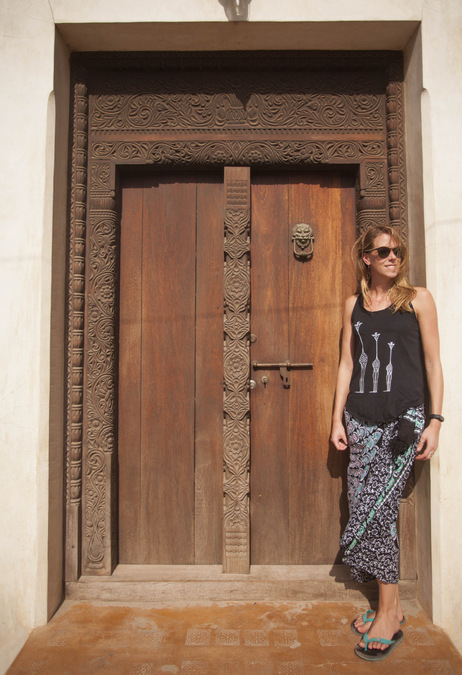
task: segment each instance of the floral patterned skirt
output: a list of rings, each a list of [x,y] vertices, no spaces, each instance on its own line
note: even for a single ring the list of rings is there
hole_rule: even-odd
[[[399,571],[399,544],[396,525],[400,500],[415,459],[417,445],[425,424],[424,405],[409,409],[400,418],[384,424],[375,424],[358,420],[345,411],[345,418],[349,443],[350,459],[348,470],[348,497],[350,518],[339,543],[344,550],[343,562],[349,566],[352,577],[361,583],[376,579],[386,583],[398,583]],[[412,423],[414,432],[409,445],[398,454],[393,450],[400,422],[403,418],[406,424]]]

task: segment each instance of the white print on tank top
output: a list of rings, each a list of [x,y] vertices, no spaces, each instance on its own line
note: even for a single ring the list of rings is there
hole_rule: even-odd
[[[372,336],[375,340],[376,346],[376,357],[372,363],[373,373],[373,390],[369,393],[377,393],[378,389],[378,383],[380,367],[380,361],[378,357],[378,338],[380,337],[380,333],[375,332]]]
[[[359,383],[359,390],[355,393],[364,393],[364,385],[366,368],[368,360],[368,357],[364,350],[364,346],[362,338],[359,329],[362,324],[363,323],[358,321],[354,326],[355,328],[361,343],[361,354],[359,358],[359,362],[361,370],[361,373]]]
[[[359,329],[363,322],[358,322],[353,324],[361,343],[361,353],[358,360],[360,365],[361,373],[360,371],[359,388],[355,393],[363,394],[364,390],[366,369],[368,361],[368,357],[364,349],[364,344]],[[378,385],[381,363],[378,357],[378,344],[380,333],[376,332],[371,334],[375,341],[376,350],[375,358],[372,364],[372,380],[373,388],[370,393],[378,393]],[[386,389],[383,390],[387,393],[391,392],[391,388],[393,375],[393,371],[392,354],[395,343],[393,342],[388,342],[389,352],[389,361],[386,367]]]
[[[392,377],[393,373],[392,356],[393,347],[395,346],[395,343],[391,342],[388,343],[390,353],[388,366],[387,364],[386,369],[386,387],[385,392],[390,392],[391,390]]]

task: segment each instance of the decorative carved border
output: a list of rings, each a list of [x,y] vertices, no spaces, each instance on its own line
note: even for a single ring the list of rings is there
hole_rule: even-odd
[[[371,225],[385,224],[387,220],[386,204],[387,200],[386,175],[387,165],[385,160],[368,160],[363,161],[360,166],[356,208],[357,212],[357,220],[358,230],[362,231]]]
[[[386,151],[385,141],[375,140],[362,141],[352,140],[302,141],[276,140],[255,141],[251,140],[228,140],[206,141],[199,140],[183,141],[117,141],[107,142],[99,140],[92,144],[91,153],[93,159],[103,159],[118,163],[131,163],[154,164],[159,167],[178,166],[207,166],[246,165],[257,167],[278,165],[301,166],[336,163],[359,163],[365,158],[384,158]]]
[[[402,69],[395,64],[391,64],[389,71],[389,81],[386,91],[387,152],[388,168],[389,200],[389,220],[390,224],[399,228],[406,239],[407,235],[407,212],[405,154],[404,116],[404,99],[402,77]]]
[[[357,208],[357,227],[361,229],[371,223],[393,222],[406,234],[406,197],[402,70],[400,58],[395,54],[263,54],[246,55],[119,55],[79,56],[74,70],[71,169],[69,256],[67,404],[66,462],[67,466],[67,543],[66,580],[71,581],[78,579],[81,567],[87,574],[110,574],[117,561],[116,480],[116,436],[117,414],[116,385],[117,301],[116,297],[119,213],[116,186],[117,167],[131,165],[152,165],[157,167],[280,166],[350,165],[358,167]],[[273,129],[270,139],[252,140],[232,133],[233,140],[226,138],[205,140],[188,135],[187,139],[129,137],[125,140],[110,140],[105,133],[89,135],[89,97],[105,70],[119,70],[120,82],[130,77],[130,69],[186,70],[196,68],[206,71],[218,68],[283,70],[293,68],[375,68],[383,79],[386,126],[380,138],[348,138],[333,132],[330,138],[312,138],[300,131],[300,138],[287,138],[285,130]],[[248,509],[248,451],[245,439],[248,432],[248,400],[241,390],[235,364],[244,360],[245,309],[229,323],[231,308],[227,305],[225,321],[225,385],[228,392],[235,392],[232,406],[227,396],[224,403],[225,472],[225,519],[227,523],[240,522],[237,548],[225,532],[225,569],[233,569],[232,558],[243,559],[239,552],[248,532],[242,524],[247,521],[242,510]],[[228,277],[234,266],[242,289],[247,282],[248,267],[242,262],[248,254],[244,233],[231,243],[232,211],[227,214],[226,227]],[[235,439],[240,436],[239,466],[234,464]],[[90,206],[87,214],[87,185],[90,196]],[[240,342],[232,344],[237,330]]]
[[[67,581],[76,581],[80,575],[81,506],[82,488],[82,451],[83,405],[84,337],[85,280],[86,207],[87,195],[88,93],[84,71],[78,70],[75,74],[76,81],[73,82],[73,130],[71,152],[71,162],[69,218],[70,222],[69,233],[68,283],[67,298],[68,333],[67,356],[67,403],[66,436],[66,552],[65,560]]]
[[[118,74],[105,74],[105,89],[112,89],[115,93],[109,97],[105,91],[93,93],[91,107],[91,133],[115,136],[144,133],[172,135],[199,133],[205,129],[208,134],[277,133],[284,135],[293,132],[304,134],[310,132],[345,135],[370,135],[383,133],[386,112],[382,102],[383,93],[376,88],[376,72],[364,71],[354,77],[348,72],[324,71],[288,71],[277,82],[277,95],[272,71],[261,71],[256,79],[253,73],[240,73],[237,79],[235,72],[217,71],[204,78],[203,72],[195,71],[176,75],[173,79],[170,73],[156,73],[156,89],[152,88],[152,80],[148,73],[133,72],[129,82],[124,83],[123,94],[117,94],[117,88],[120,78]]]
[[[224,226],[225,239],[224,246],[224,407],[223,456],[224,467],[223,556],[224,573],[248,573],[250,568],[249,474],[250,468],[250,405],[248,387],[249,375],[250,291],[250,168],[226,167],[224,173],[225,211]]]
[[[107,574],[112,572],[116,561],[117,545],[113,517],[116,511],[116,500],[115,475],[116,458],[114,454],[117,423],[117,361],[116,354],[117,334],[118,280],[117,247],[119,216],[114,197],[110,194],[90,199],[88,234],[88,253],[86,328],[85,429],[85,465],[83,504],[83,570],[86,574],[95,571]]]

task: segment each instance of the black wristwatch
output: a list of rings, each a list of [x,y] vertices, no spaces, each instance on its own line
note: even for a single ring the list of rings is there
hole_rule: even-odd
[[[429,419],[435,419],[441,422],[445,421],[444,420],[444,418],[442,415],[436,414],[430,414],[429,417]]]

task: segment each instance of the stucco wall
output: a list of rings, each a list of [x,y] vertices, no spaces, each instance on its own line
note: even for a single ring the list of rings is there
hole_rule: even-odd
[[[2,385],[0,465],[2,484],[0,507],[1,554],[0,559],[1,672],[11,662],[32,628],[47,621],[47,581],[48,553],[48,491],[49,403],[60,399],[51,386],[59,380],[59,374],[50,378],[50,336],[53,203],[55,223],[62,235],[64,139],[62,119],[58,114],[58,152],[55,164],[55,103],[66,96],[67,47],[60,42],[55,55],[55,24],[71,49],[132,49],[381,48],[407,49],[409,58],[415,53],[415,30],[421,22],[422,82],[423,195],[427,284],[438,300],[446,381],[445,416],[440,451],[431,468],[432,594],[434,617],[462,650],[462,566],[462,524],[457,517],[459,460],[457,419],[462,397],[459,383],[462,378],[458,333],[462,327],[460,292],[455,282],[460,269],[462,200],[457,158],[462,155],[461,105],[462,39],[462,6],[458,0],[376,0],[305,2],[297,0],[251,0],[248,22],[228,23],[223,5],[229,0],[160,1],[98,0],[4,0],[0,5],[0,64],[5,102],[0,111],[0,127],[2,154],[0,189],[0,296],[2,323],[0,350]],[[63,313],[53,312],[53,331],[58,324],[58,354]],[[58,294],[61,256],[59,246],[54,253]],[[54,92],[55,57],[62,72],[55,97]],[[59,454],[59,429],[52,432],[55,459]],[[51,513],[52,522],[60,522],[56,511]],[[415,97],[420,88],[414,79]],[[419,142],[410,146],[419,153]],[[421,218],[417,207],[413,218]]]
[[[54,27],[48,2],[1,3],[0,14],[1,37],[0,61],[3,102],[0,114],[0,127],[2,158],[0,165],[0,312],[1,320],[0,343],[1,400],[0,411],[0,472],[2,483],[0,494],[0,640],[3,644],[0,660],[0,671],[4,668],[22,645],[33,626],[46,621],[47,518],[48,428],[51,243],[54,118],[52,93],[53,88]]]
[[[459,335],[462,327],[462,305],[458,283],[462,267],[462,195],[458,162],[462,152],[462,127],[460,123],[460,112],[462,104],[462,87],[460,81],[462,65],[462,4],[456,0],[438,3],[424,2],[422,28],[422,66],[423,76],[422,121],[427,284],[438,301],[442,354],[445,377],[445,394],[444,413],[446,417],[441,436],[441,445],[437,460],[431,466],[431,499],[434,620],[446,630],[461,651],[462,647],[462,590],[462,524],[460,518],[460,485],[461,473],[458,421],[462,405],[460,341]]]

